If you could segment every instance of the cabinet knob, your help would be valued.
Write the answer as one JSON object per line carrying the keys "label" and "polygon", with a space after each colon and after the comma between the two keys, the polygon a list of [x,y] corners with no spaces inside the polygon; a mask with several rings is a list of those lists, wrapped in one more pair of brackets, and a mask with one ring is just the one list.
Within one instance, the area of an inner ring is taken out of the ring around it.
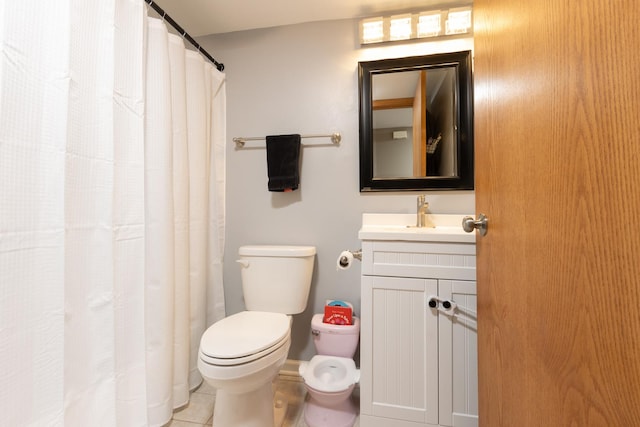
{"label": "cabinet knob", "polygon": [[431,295],[428,299],[427,304],[430,308],[435,309],[447,315],[454,315],[457,308],[457,303],[451,300],[445,300],[435,295]]}

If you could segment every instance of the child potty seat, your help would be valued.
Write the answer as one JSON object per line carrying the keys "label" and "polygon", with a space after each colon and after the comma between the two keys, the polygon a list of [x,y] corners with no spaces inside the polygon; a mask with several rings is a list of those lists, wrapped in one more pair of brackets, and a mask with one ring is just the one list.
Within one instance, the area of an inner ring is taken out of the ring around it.
{"label": "child potty seat", "polygon": [[353,359],[333,356],[320,355],[316,355],[308,362],[302,362],[298,370],[306,385],[316,390],[327,393],[340,392],[348,389],[353,385],[359,382],[360,376],[360,372],[357,368]]}

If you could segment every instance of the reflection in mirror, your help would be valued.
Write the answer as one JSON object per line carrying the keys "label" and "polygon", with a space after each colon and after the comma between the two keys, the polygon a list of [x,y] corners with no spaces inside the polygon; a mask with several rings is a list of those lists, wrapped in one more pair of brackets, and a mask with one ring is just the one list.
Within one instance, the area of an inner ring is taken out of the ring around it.
{"label": "reflection in mirror", "polygon": [[374,75],[372,80],[373,96],[372,102],[373,124],[373,134],[374,178],[421,177],[432,176],[457,176],[456,152],[454,143],[457,130],[455,71],[454,67],[444,67],[438,69],[380,74]]}
{"label": "reflection in mirror", "polygon": [[360,110],[361,191],[436,189],[473,189],[473,156],[470,51],[377,61],[361,62],[359,67],[360,89]]}

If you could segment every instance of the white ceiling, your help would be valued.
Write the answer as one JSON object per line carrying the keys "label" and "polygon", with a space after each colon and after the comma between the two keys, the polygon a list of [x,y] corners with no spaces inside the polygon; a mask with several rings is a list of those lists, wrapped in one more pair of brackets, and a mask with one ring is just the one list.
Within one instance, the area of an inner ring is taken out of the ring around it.
{"label": "white ceiling", "polygon": [[471,0],[274,0],[153,0],[158,5],[192,36],[196,37],[205,35],[317,21],[366,17],[392,12],[418,10],[429,10],[440,6],[444,8],[453,5],[470,4]]}

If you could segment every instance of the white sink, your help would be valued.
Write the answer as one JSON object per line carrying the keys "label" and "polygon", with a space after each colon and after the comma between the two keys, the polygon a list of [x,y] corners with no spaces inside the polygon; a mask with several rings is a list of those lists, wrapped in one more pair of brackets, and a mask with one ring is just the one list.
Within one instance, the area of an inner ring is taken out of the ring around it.
{"label": "white sink", "polygon": [[462,218],[466,215],[434,214],[428,214],[428,217],[435,226],[434,228],[423,227],[419,228],[415,227],[416,223],[416,214],[372,214],[364,213],[362,221],[362,226],[358,235],[360,240],[384,240],[407,241],[440,242],[452,242],[475,243],[475,233],[466,233],[462,228]]}

